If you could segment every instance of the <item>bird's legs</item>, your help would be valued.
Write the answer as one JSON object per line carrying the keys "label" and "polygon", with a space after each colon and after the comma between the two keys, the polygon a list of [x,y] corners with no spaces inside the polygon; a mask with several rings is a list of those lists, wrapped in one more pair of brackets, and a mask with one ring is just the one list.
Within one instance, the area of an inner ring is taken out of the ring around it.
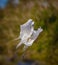
{"label": "bird's legs", "polygon": [[20,42],[16,47],[16,50],[20,45],[21,47],[22,42]]}
{"label": "bird's legs", "polygon": [[23,49],[24,52],[25,50],[29,47],[25,45]]}

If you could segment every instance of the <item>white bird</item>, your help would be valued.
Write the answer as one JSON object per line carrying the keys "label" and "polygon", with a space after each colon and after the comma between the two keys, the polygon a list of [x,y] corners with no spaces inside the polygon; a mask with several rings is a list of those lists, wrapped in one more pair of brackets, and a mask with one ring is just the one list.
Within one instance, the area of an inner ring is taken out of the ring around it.
{"label": "white bird", "polygon": [[28,38],[32,35],[34,29],[33,24],[34,26],[34,21],[33,23],[32,19],[29,19],[25,24],[21,25],[20,26],[20,36],[15,40],[21,39],[21,41],[17,46],[16,48],[18,48],[21,44],[26,42]]}
{"label": "white bird", "polygon": [[17,49],[20,45],[21,47],[21,44],[24,44],[24,46],[23,50],[27,50],[25,49],[29,47],[27,46],[31,46],[35,40],[36,40],[38,36],[43,30],[41,27],[36,30],[34,30],[34,25],[33,27],[34,23],[32,20],[33,19],[29,19],[26,23],[20,26],[20,31],[21,29],[20,34],[20,36],[16,39],[21,39],[20,43],[16,46]]}
{"label": "white bird", "polygon": [[25,49],[29,47],[27,46],[31,46],[35,40],[36,40],[39,35],[43,30],[41,27],[39,28],[37,29],[39,30],[34,30],[32,35],[31,36],[27,41],[28,42],[24,43],[25,45],[23,49],[23,50],[27,50]]}

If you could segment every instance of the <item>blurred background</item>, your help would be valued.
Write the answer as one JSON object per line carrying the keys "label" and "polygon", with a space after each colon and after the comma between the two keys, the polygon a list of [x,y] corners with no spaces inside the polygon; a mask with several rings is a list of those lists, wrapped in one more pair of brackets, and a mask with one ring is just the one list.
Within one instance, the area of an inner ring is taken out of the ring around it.
{"label": "blurred background", "polygon": [[[0,0],[0,65],[58,65],[58,0]],[[23,47],[23,45],[17,49],[16,50],[16,46],[20,41],[21,40],[15,41],[10,41],[12,40],[16,38],[17,38],[20,33],[20,25],[21,25],[26,22],[27,22],[28,18],[29,20],[30,18],[34,20],[35,23],[34,28],[36,29],[41,26],[43,29],[43,31],[31,47],[29,47],[24,53],[22,49]],[[24,57],[21,56],[24,54]]]}

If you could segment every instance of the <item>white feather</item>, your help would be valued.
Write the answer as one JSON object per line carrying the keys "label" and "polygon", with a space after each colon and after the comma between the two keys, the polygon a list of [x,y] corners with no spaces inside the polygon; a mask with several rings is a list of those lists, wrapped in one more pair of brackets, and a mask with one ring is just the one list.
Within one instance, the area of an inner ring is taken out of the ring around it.
{"label": "white feather", "polygon": [[32,19],[29,19],[25,24],[21,25],[20,26],[20,36],[18,37],[22,40],[20,42],[16,47],[17,49],[20,45],[21,47],[21,44],[25,44],[24,48],[22,49],[26,50],[25,49],[29,47],[27,46],[31,46],[35,40],[36,40],[39,35],[43,30],[41,27],[36,30],[34,30],[34,21],[33,23]]}

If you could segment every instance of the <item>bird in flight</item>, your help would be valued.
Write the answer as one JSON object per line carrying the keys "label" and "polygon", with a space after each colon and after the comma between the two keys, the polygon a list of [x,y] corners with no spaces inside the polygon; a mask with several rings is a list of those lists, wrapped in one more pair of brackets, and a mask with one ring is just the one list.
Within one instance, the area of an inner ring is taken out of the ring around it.
{"label": "bird in flight", "polygon": [[23,44],[24,44],[24,46],[23,50],[25,50],[30,46],[32,45],[35,40],[36,40],[39,35],[43,30],[41,27],[36,30],[34,30],[34,21],[31,19],[30,18],[27,22],[21,25],[20,26],[20,33],[19,37],[14,40],[16,40],[20,39],[20,43],[16,46],[16,49]]}

